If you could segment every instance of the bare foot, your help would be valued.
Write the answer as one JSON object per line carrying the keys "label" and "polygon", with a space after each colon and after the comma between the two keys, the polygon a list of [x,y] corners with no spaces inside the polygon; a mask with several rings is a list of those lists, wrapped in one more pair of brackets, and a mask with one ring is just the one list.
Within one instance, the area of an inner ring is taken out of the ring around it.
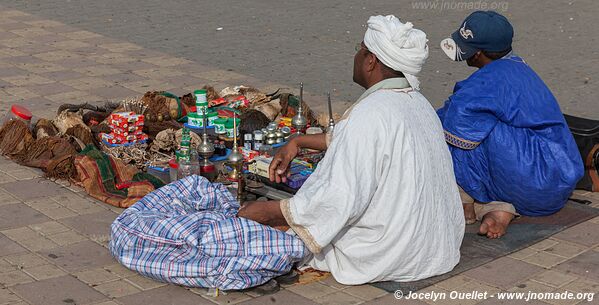
{"label": "bare foot", "polygon": [[511,221],[514,217],[514,215],[508,212],[502,211],[493,211],[488,213],[483,217],[481,225],[479,229],[479,235],[485,235],[491,239],[495,239],[505,235],[507,228]]}
{"label": "bare foot", "polygon": [[466,225],[470,225],[476,223],[476,218],[474,206],[474,205],[473,201],[472,203],[463,203],[463,208],[464,212],[465,220]]}

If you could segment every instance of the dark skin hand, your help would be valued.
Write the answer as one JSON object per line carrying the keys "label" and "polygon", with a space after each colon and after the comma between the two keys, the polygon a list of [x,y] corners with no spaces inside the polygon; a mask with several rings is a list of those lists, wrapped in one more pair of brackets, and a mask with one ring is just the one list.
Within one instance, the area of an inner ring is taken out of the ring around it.
{"label": "dark skin hand", "polygon": [[287,178],[289,175],[289,165],[293,159],[297,156],[301,148],[306,148],[318,150],[326,150],[326,134],[317,134],[315,135],[303,135],[292,138],[287,144],[279,149],[269,167],[269,180],[277,183],[286,182]]}
{"label": "dark skin hand", "polygon": [[282,213],[279,201],[251,201],[249,202],[245,202],[239,211],[237,216],[253,220],[259,223],[273,227],[288,226],[288,224]]}

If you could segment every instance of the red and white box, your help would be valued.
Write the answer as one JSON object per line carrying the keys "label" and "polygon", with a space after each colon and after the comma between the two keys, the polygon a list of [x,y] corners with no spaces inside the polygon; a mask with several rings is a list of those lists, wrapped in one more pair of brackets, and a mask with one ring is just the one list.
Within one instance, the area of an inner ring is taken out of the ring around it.
{"label": "red and white box", "polygon": [[147,134],[141,133],[143,134],[137,135],[137,141],[145,141],[149,139],[149,136]]}

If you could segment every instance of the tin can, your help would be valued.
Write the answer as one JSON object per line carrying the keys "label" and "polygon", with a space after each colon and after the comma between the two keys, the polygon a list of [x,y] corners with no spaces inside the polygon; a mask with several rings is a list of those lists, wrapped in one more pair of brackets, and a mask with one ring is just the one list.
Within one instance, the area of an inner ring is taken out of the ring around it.
{"label": "tin can", "polygon": [[280,129],[282,133],[284,138],[286,138],[290,136],[291,134],[291,128],[286,126]]}
{"label": "tin can", "polygon": [[266,128],[268,132],[272,132],[276,131],[278,126],[277,125],[276,123],[272,122],[266,127],[268,128]]}

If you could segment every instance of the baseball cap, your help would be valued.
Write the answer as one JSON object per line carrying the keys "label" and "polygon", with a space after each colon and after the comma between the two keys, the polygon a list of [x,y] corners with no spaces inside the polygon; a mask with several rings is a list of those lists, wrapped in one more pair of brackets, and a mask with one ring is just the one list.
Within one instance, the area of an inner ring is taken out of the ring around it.
{"label": "baseball cap", "polygon": [[441,47],[447,56],[456,61],[462,61],[468,59],[474,55],[479,51],[499,52],[507,50],[511,47],[514,32],[512,26],[505,16],[493,11],[476,11],[469,15],[463,22],[458,30],[451,34],[451,37],[444,39],[441,43]]}

